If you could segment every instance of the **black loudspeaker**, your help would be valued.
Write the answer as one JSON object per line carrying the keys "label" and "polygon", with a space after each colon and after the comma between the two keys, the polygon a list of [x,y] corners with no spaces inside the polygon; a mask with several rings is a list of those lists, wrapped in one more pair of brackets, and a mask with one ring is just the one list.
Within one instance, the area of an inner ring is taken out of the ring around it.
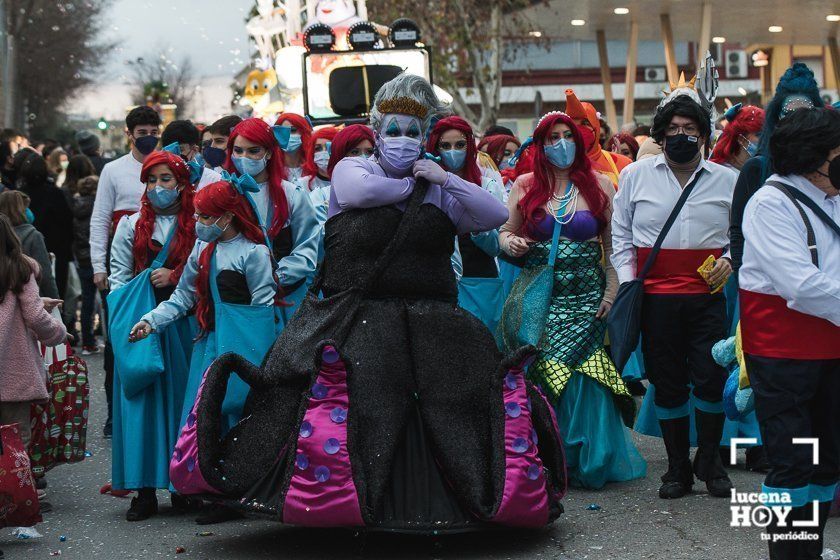
{"label": "black loudspeaker", "polygon": [[369,65],[367,66],[352,66],[337,68],[330,73],[329,82],[329,90],[330,104],[333,112],[342,117],[348,117],[364,115],[370,113],[370,107],[377,92],[384,84],[399,75],[404,70],[400,67],[393,65]]}

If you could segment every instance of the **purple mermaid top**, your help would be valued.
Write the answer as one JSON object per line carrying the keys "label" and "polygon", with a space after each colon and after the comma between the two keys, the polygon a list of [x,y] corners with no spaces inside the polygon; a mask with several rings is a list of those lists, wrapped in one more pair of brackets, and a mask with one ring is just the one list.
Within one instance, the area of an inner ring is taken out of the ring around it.
{"label": "purple mermaid top", "polygon": [[[590,210],[582,210],[576,212],[568,223],[562,226],[561,236],[574,241],[585,241],[593,238],[597,236],[599,232],[599,223]],[[547,213],[537,222],[534,234],[535,241],[545,241],[552,238],[553,231],[555,220],[549,213]]]}
{"label": "purple mermaid top", "polygon": [[[370,208],[391,205],[404,210],[415,183],[414,177],[396,178],[388,177],[380,165],[374,161],[358,157],[342,159],[333,169],[328,218],[353,208]],[[508,220],[508,209],[490,193],[480,187],[449,173],[447,181],[442,185],[431,184],[423,202],[432,204],[442,210],[454,224],[458,234],[487,231],[498,228]]]}

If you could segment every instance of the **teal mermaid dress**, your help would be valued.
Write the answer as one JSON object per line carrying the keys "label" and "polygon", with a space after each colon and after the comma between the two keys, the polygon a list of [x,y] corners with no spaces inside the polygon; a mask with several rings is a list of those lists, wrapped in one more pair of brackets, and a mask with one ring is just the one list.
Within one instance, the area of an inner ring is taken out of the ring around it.
{"label": "teal mermaid dress", "polygon": [[[628,481],[646,476],[646,463],[634,445],[627,427],[634,415],[634,403],[628,389],[604,348],[606,321],[595,318],[606,287],[606,275],[602,264],[603,254],[600,242],[591,239],[597,235],[597,223],[589,211],[579,211],[563,229],[564,238],[560,238],[554,270],[554,283],[547,322],[539,347],[539,356],[529,370],[529,377],[545,391],[554,406],[563,440],[570,484],[597,490],[609,482]],[[546,264],[550,252],[552,224],[546,224],[547,235],[529,249],[523,270]],[[508,298],[524,298],[524,285],[517,279]],[[517,317],[504,315],[500,329],[504,329],[505,321],[519,321]],[[523,309],[528,309],[530,303],[523,300]]]}

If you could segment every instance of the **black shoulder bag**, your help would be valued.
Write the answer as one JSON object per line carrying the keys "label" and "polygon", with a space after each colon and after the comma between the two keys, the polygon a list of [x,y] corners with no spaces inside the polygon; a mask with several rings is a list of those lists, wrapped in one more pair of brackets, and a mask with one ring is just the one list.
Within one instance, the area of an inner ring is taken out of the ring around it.
{"label": "black shoulder bag", "polygon": [[684,188],[680,197],[668,218],[655,242],[648,259],[636,279],[621,284],[614,302],[607,319],[607,324],[611,347],[612,360],[620,373],[639,344],[641,329],[641,316],[644,293],[644,280],[655,262],[664,240],[684,205],[688,197],[705,170],[700,169],[690,183]]}

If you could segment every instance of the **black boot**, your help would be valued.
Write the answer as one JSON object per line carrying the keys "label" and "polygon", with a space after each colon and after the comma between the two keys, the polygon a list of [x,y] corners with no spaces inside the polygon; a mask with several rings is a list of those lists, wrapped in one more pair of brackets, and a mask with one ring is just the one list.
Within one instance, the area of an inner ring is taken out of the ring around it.
{"label": "black boot", "polygon": [[755,446],[746,448],[746,469],[755,472],[767,473],[770,469],[770,465],[763,446]]}
{"label": "black boot", "polygon": [[156,496],[156,490],[152,488],[143,488],[138,491],[138,496],[132,499],[130,507],[126,514],[126,519],[131,522],[136,521],[143,521],[158,513],[158,504]]}
{"label": "black boot", "polygon": [[[820,560],[822,556],[824,541],[824,532],[828,519],[831,506],[831,502],[820,502],[818,510],[819,518],[819,523],[818,527],[808,527],[801,529],[810,533],[817,532],[819,536],[817,540],[800,541],[798,552],[797,560]],[[813,519],[813,505],[809,504],[800,509],[804,510],[801,517],[803,519]]]}
{"label": "black boot", "polygon": [[780,527],[778,523],[778,519],[774,519],[766,529],[769,537],[768,544],[769,556],[769,560],[798,560],[798,553],[801,541],[783,538],[788,534],[793,533],[799,530],[792,526],[793,521],[800,518],[802,508],[793,508],[786,519],[786,526]]}
{"label": "black boot", "polygon": [[668,470],[661,478],[663,483],[659,490],[659,498],[670,499],[680,498],[691,492],[694,481],[689,454],[690,447],[689,434],[689,416],[679,418],[663,420],[659,420],[661,430],[668,458]]}
{"label": "black boot", "polygon": [[698,446],[693,463],[694,473],[699,479],[705,482],[710,495],[716,497],[729,497],[733,486],[722,463],[719,451],[719,447],[725,418],[723,413],[708,413],[696,408],[695,413]]}

